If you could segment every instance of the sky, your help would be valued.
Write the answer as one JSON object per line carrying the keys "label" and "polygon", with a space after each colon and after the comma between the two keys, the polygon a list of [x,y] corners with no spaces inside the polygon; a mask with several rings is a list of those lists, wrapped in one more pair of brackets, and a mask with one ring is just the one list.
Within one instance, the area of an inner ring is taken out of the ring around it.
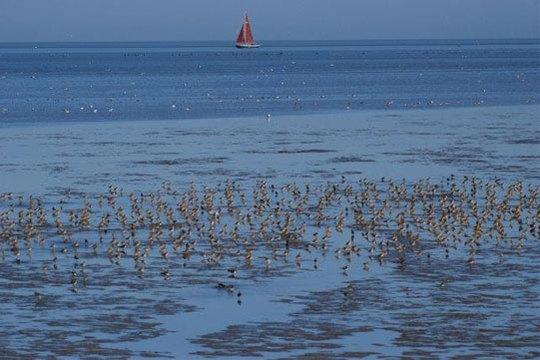
{"label": "sky", "polygon": [[241,25],[243,12],[248,11],[251,18],[256,39],[263,40],[313,40],[422,39],[540,38],[540,0],[0,0],[0,42],[43,41],[141,41],[234,40]]}

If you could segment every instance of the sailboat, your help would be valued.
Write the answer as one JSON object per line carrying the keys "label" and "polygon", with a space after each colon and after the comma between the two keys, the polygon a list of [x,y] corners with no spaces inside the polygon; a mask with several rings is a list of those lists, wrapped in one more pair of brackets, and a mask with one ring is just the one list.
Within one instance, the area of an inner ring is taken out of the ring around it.
{"label": "sailboat", "polygon": [[236,45],[237,48],[256,48],[260,47],[260,44],[256,43],[253,36],[247,12],[244,17],[243,25],[237,38]]}

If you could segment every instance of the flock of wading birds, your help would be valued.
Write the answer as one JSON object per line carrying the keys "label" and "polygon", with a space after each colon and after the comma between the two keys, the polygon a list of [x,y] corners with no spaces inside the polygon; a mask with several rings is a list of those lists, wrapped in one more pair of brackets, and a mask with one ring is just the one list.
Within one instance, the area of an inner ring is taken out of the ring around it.
{"label": "flock of wading birds", "polygon": [[[292,183],[282,186],[271,185],[260,179],[250,192],[234,181],[198,188],[194,184],[184,192],[179,192],[166,182],[154,193],[126,194],[118,187],[110,186],[107,193],[92,197],[82,194],[64,194],[55,205],[45,206],[42,199],[31,196],[27,198],[7,193],[0,194],[0,244],[2,261],[14,260],[19,267],[33,260],[32,250],[35,245],[44,250],[45,258],[41,258],[43,272],[58,271],[60,260],[70,261],[70,289],[75,292],[88,283],[87,262],[108,259],[112,265],[121,265],[125,259],[134,265],[137,274],[143,278],[151,260],[161,261],[160,274],[165,279],[170,279],[172,266],[182,269],[190,261],[202,266],[223,267],[224,277],[236,278],[238,270],[258,269],[267,271],[280,262],[318,270],[318,257],[331,255],[341,259],[339,270],[346,276],[354,259],[361,259],[363,269],[367,271],[373,261],[383,264],[388,260],[403,266],[410,256],[447,258],[456,254],[473,267],[481,249],[494,250],[501,258],[506,250],[520,251],[529,240],[535,243],[540,239],[540,210],[538,204],[539,187],[518,182],[506,185],[499,181],[483,181],[473,177],[456,178],[452,176],[437,183],[426,178],[410,184],[383,178],[377,181],[367,179],[351,182],[342,177],[341,181],[314,186]],[[233,292],[233,286],[219,283],[216,287]]]}

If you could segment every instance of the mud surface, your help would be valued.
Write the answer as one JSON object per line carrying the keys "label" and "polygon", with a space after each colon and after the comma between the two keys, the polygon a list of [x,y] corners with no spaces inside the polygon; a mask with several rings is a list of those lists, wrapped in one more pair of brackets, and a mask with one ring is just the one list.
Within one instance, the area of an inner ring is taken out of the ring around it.
{"label": "mud surface", "polygon": [[[151,123],[83,124],[64,130],[54,126],[2,128],[0,164],[0,200],[0,346],[4,358],[276,358],[391,358],[405,356],[416,358],[537,358],[540,341],[538,207],[534,194],[539,185],[538,146],[535,142],[537,106],[409,112],[381,112],[352,115],[330,123],[323,117],[230,120],[226,127],[222,122]],[[238,224],[238,237],[232,232]]]}

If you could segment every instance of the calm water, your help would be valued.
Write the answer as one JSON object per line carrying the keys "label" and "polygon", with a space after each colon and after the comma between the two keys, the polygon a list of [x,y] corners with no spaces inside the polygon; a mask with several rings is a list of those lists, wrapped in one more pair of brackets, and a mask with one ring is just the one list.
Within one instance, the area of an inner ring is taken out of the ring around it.
{"label": "calm water", "polygon": [[[226,44],[0,44],[0,359],[62,358],[269,359],[440,358],[538,358],[540,339],[540,217],[538,210],[540,115],[540,42],[534,41],[400,42],[267,43],[256,51],[238,51]],[[305,236],[286,253],[282,227],[288,222],[284,212],[292,213],[293,229],[305,227]],[[358,209],[379,225],[368,233],[356,217]],[[355,230],[355,256],[344,254]],[[473,243],[481,213],[485,232]],[[327,229],[333,230],[325,247],[319,245]],[[216,230],[212,224],[217,208],[222,215]],[[241,240],[231,240],[238,221]],[[191,210],[187,216],[181,205],[187,198]],[[230,181],[238,186],[230,203]],[[400,213],[410,234],[400,229]],[[143,244],[146,257],[134,256]],[[326,217],[318,224],[321,203]],[[247,263],[248,250],[254,250],[252,263]],[[215,206],[208,206],[209,193]]]}
{"label": "calm water", "polygon": [[65,121],[144,120],[193,118],[300,113],[388,108],[396,109],[457,106],[529,104],[539,102],[540,76],[540,40],[492,41],[447,41],[311,42],[270,42],[260,49],[240,52],[227,43],[94,43],[0,44],[0,123]]}

